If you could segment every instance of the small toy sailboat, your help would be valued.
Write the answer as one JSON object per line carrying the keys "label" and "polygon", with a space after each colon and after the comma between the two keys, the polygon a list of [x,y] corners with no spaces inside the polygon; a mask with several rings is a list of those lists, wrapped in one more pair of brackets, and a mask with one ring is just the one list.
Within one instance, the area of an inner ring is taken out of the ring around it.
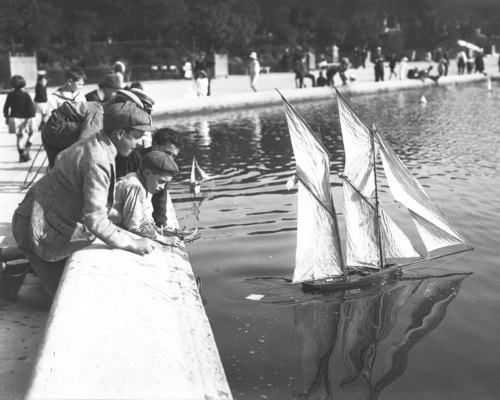
{"label": "small toy sailboat", "polygon": [[[296,176],[287,183],[288,188],[294,184],[294,178],[298,183],[298,210],[296,264],[292,283],[302,283],[305,287],[317,290],[332,290],[356,287],[381,281],[391,274],[398,275],[402,266],[411,264],[465,251],[472,250],[472,246],[452,225],[373,126],[369,127],[364,123],[344,97],[337,91],[338,106],[345,152],[345,163],[343,179],[344,203],[345,208],[346,256],[344,260],[339,228],[330,187],[330,155],[317,136],[282,95],[296,163]],[[394,199],[407,208],[427,252],[424,257],[417,251],[409,237],[380,206],[376,164],[380,155],[387,182]]]}
{"label": "small toy sailboat", "polygon": [[[191,170],[190,185],[191,191],[196,194],[199,194],[201,191],[201,183],[207,181],[211,180],[215,178],[215,176],[211,176],[206,173],[199,165],[197,161],[195,156],[193,156],[192,168]],[[200,181],[196,179],[196,171],[198,171],[198,172],[201,177]]]}

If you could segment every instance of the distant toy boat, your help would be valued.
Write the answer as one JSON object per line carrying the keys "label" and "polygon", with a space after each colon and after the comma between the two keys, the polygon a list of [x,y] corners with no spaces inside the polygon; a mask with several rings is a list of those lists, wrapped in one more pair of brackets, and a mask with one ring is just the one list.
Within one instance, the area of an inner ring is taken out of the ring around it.
{"label": "distant toy boat", "polygon": [[[292,283],[302,283],[304,287],[319,290],[333,290],[355,287],[379,282],[391,274],[397,275],[403,266],[473,249],[467,241],[452,225],[373,126],[369,128],[356,113],[344,97],[337,90],[337,98],[346,159],[344,168],[343,185],[345,207],[346,243],[346,255],[344,260],[338,223],[330,187],[330,156],[318,137],[282,95],[296,163],[296,174],[287,183],[288,188],[298,181],[298,210],[296,264]],[[379,205],[376,164],[377,156],[381,158],[388,186],[395,200],[408,209],[427,252],[425,258],[417,251],[409,238]]]}
{"label": "distant toy boat", "polygon": [[[191,189],[195,194],[199,194],[201,191],[201,183],[207,181],[211,180],[215,178],[215,176],[211,176],[206,173],[199,165],[197,161],[195,156],[193,156],[193,159],[191,172],[190,183]],[[200,180],[196,180],[196,172],[197,170],[201,178]]]}

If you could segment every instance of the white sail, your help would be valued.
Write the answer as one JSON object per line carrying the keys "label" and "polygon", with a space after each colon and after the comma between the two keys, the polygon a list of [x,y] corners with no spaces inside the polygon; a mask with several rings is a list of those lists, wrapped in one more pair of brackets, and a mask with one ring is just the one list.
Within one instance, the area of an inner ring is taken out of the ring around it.
{"label": "white sail", "polygon": [[[380,268],[380,254],[378,244],[378,238],[375,223],[376,214],[375,208],[371,205],[347,183],[344,183],[345,214],[350,216],[346,220],[346,266],[362,267],[365,266]],[[379,209],[382,250],[383,258],[420,258],[421,256],[415,249],[407,236],[397,225],[382,208]]]}
{"label": "white sail", "polygon": [[341,249],[338,226],[329,183],[330,170],[328,153],[315,135],[289,103],[283,98],[284,105],[296,163],[296,174],[299,181],[299,194],[297,240],[296,265],[294,273],[293,283],[320,279],[341,275],[344,268]]}
{"label": "white sail", "polygon": [[340,121],[345,152],[345,159],[344,174],[349,180],[360,192],[364,197],[370,197],[373,193],[375,189],[374,169],[373,167],[375,155],[378,153],[378,145],[374,143],[374,150],[372,147],[371,132],[362,120],[356,114],[352,108],[345,100],[342,96],[337,96]]}
{"label": "white sail", "polygon": [[213,179],[214,177],[208,175],[199,165],[197,161],[195,161],[195,164],[198,171],[201,177],[202,181],[207,181]]}
{"label": "white sail", "polygon": [[196,170],[196,159],[193,155],[192,170],[191,168],[190,182],[191,184],[195,184],[196,182],[195,172]]}
{"label": "white sail", "polygon": [[376,139],[380,146],[380,153],[389,186],[394,198],[406,207],[410,212],[413,217],[420,235],[428,252],[453,245],[461,244],[471,248],[466,239],[460,234],[426,193],[423,188],[390,147],[384,141],[379,134],[375,132]]}
{"label": "white sail", "polygon": [[383,252],[385,258],[422,258],[421,254],[416,250],[408,237],[381,207],[379,210],[380,217]]}
{"label": "white sail", "polygon": [[308,188],[299,180],[298,187],[298,214],[297,231],[296,264],[293,277],[293,283],[322,279],[334,276],[338,276],[342,274],[342,267],[341,256],[337,247],[331,244],[339,241],[338,234],[335,230],[336,222],[333,215],[322,206]]}
{"label": "white sail", "polygon": [[380,255],[378,243],[378,237],[375,224],[375,211],[369,203],[346,182],[344,182],[344,198],[346,233],[346,265],[350,267],[363,266],[380,267]]}

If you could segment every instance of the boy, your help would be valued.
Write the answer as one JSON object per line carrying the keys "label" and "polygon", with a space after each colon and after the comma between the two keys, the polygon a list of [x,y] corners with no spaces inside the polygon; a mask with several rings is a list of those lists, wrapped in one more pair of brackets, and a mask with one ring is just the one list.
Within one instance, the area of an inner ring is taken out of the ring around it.
{"label": "boy", "polygon": [[165,245],[178,247],[181,243],[179,238],[175,236],[164,237],[161,233],[161,229],[156,226],[152,216],[152,210],[151,196],[163,190],[166,183],[170,181],[179,170],[172,158],[163,152],[159,151],[151,151],[141,158],[137,172],[131,172],[117,183],[116,189],[115,200],[110,218],[117,226],[122,226],[129,231],[141,236],[154,240]]}
{"label": "boy", "polygon": [[[151,151],[159,151],[164,153],[169,156],[174,160],[183,148],[183,141],[180,133],[170,128],[161,128],[154,133],[152,140],[152,148],[136,149],[131,153],[129,157],[124,158],[119,155],[116,158],[116,177],[119,179],[131,172],[137,171],[139,166],[141,157]],[[166,208],[166,202],[165,198],[167,189],[164,189],[152,196],[153,212],[153,217],[157,226],[162,227],[167,227]]]}
{"label": "boy", "polygon": [[88,102],[93,101],[101,103],[107,102],[109,100],[116,94],[117,90],[121,90],[121,84],[119,76],[116,74],[107,74],[99,84],[97,89],[86,94],[85,97]]}
{"label": "boy", "polygon": [[34,99],[36,106],[36,112],[41,114],[41,120],[39,125],[38,130],[41,131],[46,122],[48,111],[48,107],[47,103],[48,99],[47,94],[47,81],[46,77],[44,73],[39,72],[35,89],[35,95]]}
{"label": "boy", "polygon": [[80,91],[83,87],[85,79],[85,73],[79,68],[70,69],[66,74],[66,83],[62,87],[58,88],[55,92],[51,93],[48,99],[49,114],[53,110],[59,108],[64,102],[69,102],[73,104],[77,102],[86,101],[85,95]]}
{"label": "boy", "polygon": [[[15,75],[11,78],[10,83],[14,90],[7,95],[3,110],[7,125],[9,126],[9,133],[15,133],[17,137],[17,147],[19,155],[19,162],[25,162],[31,159],[29,154],[30,148],[32,144],[30,140],[33,134],[33,130],[32,121],[35,116],[36,108],[29,94],[22,89],[27,85],[25,79],[19,75]],[[27,135],[27,139],[24,141],[25,134]]]}
{"label": "boy", "polygon": [[49,172],[32,186],[14,213],[12,225],[12,232],[20,250],[25,252],[26,256],[35,272],[41,280],[47,293],[53,298],[67,258],[74,252],[91,244],[96,237],[112,248],[117,248],[140,254],[151,253],[155,247],[154,242],[144,238],[138,238],[119,228],[109,220],[108,215],[114,201],[115,177],[114,159],[118,153],[126,157],[141,139],[145,131],[151,130],[151,116],[132,102],[112,104],[103,113],[103,129],[85,140],[72,146],[60,153],[57,163]]}

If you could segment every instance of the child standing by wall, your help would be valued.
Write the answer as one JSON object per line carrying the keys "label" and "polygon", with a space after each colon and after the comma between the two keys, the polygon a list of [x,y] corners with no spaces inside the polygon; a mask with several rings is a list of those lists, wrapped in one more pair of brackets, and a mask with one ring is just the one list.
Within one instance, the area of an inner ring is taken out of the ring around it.
{"label": "child standing by wall", "polygon": [[[17,135],[17,147],[19,154],[19,162],[25,162],[31,159],[29,154],[30,148],[32,144],[30,140],[33,134],[32,120],[35,116],[36,110],[35,106],[29,94],[22,89],[27,85],[25,79],[19,75],[14,75],[9,82],[14,90],[8,94],[4,106],[4,116],[6,119],[6,123],[9,127],[9,133]],[[26,141],[23,139],[27,135]]]}
{"label": "child standing by wall", "polygon": [[47,118],[48,111],[47,94],[47,80],[44,74],[39,74],[35,88],[35,95],[34,100],[36,104],[36,112],[41,114],[41,120],[39,125],[38,130],[41,131],[46,122]]}

